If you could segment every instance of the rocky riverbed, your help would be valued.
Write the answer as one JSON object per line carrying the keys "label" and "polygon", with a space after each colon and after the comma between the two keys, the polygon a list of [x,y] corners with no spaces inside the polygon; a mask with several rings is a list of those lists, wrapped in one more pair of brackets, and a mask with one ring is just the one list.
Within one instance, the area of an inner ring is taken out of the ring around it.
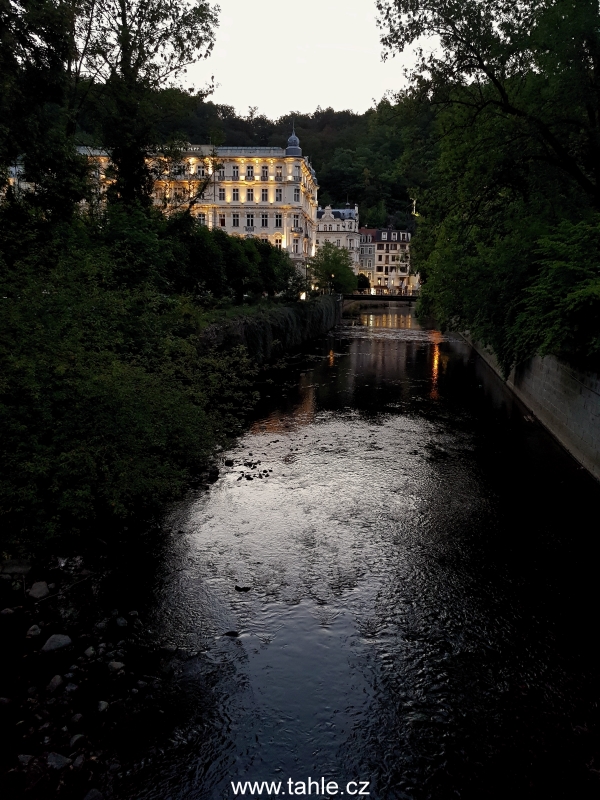
{"label": "rocky riverbed", "polygon": [[[178,669],[178,665],[193,654],[181,652],[167,642],[158,640],[134,608],[101,609],[101,583],[109,577],[108,558],[98,557],[90,566],[79,556],[67,558],[56,557],[39,566],[20,560],[3,561],[0,576],[0,635],[2,643],[2,686],[7,696],[0,698],[1,726],[9,733],[0,755],[5,797],[71,797],[92,800],[111,796],[123,773],[119,754],[127,751],[129,773],[160,757],[165,748],[153,748],[149,737],[161,731],[161,718],[167,719],[169,677]],[[143,748],[144,763],[135,763],[135,747]]]}

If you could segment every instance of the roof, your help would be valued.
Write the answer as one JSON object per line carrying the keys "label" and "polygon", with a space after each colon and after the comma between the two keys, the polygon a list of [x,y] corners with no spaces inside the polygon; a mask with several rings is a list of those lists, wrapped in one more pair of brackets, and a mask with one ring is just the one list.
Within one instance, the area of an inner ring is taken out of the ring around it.
{"label": "roof", "polygon": [[[356,219],[357,214],[355,209],[331,209],[330,212],[332,216],[336,219]],[[325,215],[325,210],[317,210],[317,219],[321,219]]]}

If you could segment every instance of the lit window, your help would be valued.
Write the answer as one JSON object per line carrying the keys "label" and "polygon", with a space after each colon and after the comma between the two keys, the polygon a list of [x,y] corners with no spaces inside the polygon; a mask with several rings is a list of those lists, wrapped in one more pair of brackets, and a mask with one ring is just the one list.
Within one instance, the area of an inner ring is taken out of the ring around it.
{"label": "lit window", "polygon": [[268,214],[264,212],[261,216],[261,227],[263,228],[267,228],[268,226]]}
{"label": "lit window", "polygon": [[239,190],[238,188],[234,188],[232,194],[232,198],[234,202],[239,202]]}
{"label": "lit window", "polygon": [[232,168],[233,174],[233,179],[239,179],[239,167],[238,165],[234,165]]}
{"label": "lit window", "polygon": [[282,200],[282,190],[283,189],[279,188],[277,189],[276,190],[276,202],[281,202]]}
{"label": "lit window", "polygon": [[220,214],[219,217],[219,223],[220,227],[225,227],[226,225],[226,219],[224,214]]}
{"label": "lit window", "polygon": [[276,166],[276,179],[280,181],[282,180],[282,166]]}
{"label": "lit window", "polygon": [[218,193],[218,197],[219,201],[225,201],[225,189],[223,188],[219,188]]}
{"label": "lit window", "polygon": [[275,228],[282,228],[282,214],[276,214],[275,217]]}
{"label": "lit window", "polygon": [[246,198],[247,202],[251,202],[254,201],[254,190],[249,188],[246,192]]}
{"label": "lit window", "polygon": [[232,227],[238,227],[240,226],[240,222],[239,213],[233,213],[232,218]]}
{"label": "lit window", "polygon": [[299,202],[300,200],[300,191],[299,187],[295,187],[297,188],[294,188],[294,202]]}

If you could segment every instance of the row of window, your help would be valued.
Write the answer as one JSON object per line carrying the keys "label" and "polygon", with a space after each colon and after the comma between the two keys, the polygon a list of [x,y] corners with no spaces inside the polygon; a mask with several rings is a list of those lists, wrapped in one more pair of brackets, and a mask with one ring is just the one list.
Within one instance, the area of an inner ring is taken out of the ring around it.
{"label": "row of window", "polygon": [[[255,202],[255,189],[246,189],[245,198],[245,202]],[[269,202],[269,189],[260,189],[260,202]],[[232,202],[240,202],[240,189],[235,187],[232,191]],[[283,189],[277,188],[275,191],[275,202],[283,202]],[[218,197],[219,201],[226,201],[226,192],[225,188],[218,188]],[[294,202],[300,202],[301,197],[300,192],[300,188],[294,187]],[[258,202],[258,190],[256,190],[256,199]]]}
{"label": "row of window", "polygon": [[[354,241],[350,240],[348,247],[349,250],[354,250]],[[341,241],[341,239],[336,239],[335,243],[337,247],[341,247],[342,246]],[[317,247],[320,243],[320,241],[318,238],[316,242]]]}
{"label": "row of window", "polygon": [[[318,228],[319,231],[323,230],[324,231],[333,231],[334,229],[332,224],[326,225],[328,224],[323,224],[323,226],[319,225]],[[344,224],[341,228],[340,224],[337,224],[335,230],[339,231],[346,228]],[[348,230],[353,230],[353,223],[349,221],[348,226]],[[361,239],[363,238],[365,237],[361,237]]]}
{"label": "row of window", "polygon": [[[410,241],[409,234],[405,233],[400,233],[393,231],[391,234],[391,240],[394,241],[399,239],[401,241]],[[361,236],[361,241],[370,243],[373,239],[372,235]],[[383,231],[385,232],[381,232],[381,240],[385,242],[388,238],[388,232]]]}
{"label": "row of window", "polygon": [[[264,229],[269,227],[269,214],[263,213],[259,215],[250,212],[245,215],[245,227],[254,229],[256,217],[258,225],[258,219],[260,216],[260,227]],[[237,228],[241,227],[240,222],[241,216],[238,212],[231,215],[231,227]],[[274,226],[277,230],[283,228],[283,214],[274,214]],[[293,215],[292,220],[293,228],[301,231],[301,222],[300,215]],[[227,222],[225,214],[219,212],[218,219],[218,225],[226,228]],[[206,213],[198,213],[198,219],[201,224],[206,224],[207,217]]]}
{"label": "row of window", "polygon": [[[207,176],[208,170],[205,164],[196,164],[196,168],[190,165],[189,170],[189,174],[195,174],[199,177],[203,178]],[[258,171],[255,175],[255,166],[250,164],[245,166],[245,175],[246,179],[254,180],[258,175]],[[269,167],[266,165],[262,165],[260,175],[261,180],[269,180]],[[283,180],[283,166],[275,166],[275,180]],[[240,178],[240,166],[235,164],[232,167],[232,178],[235,180]],[[295,164],[294,171],[294,178],[301,178],[301,167]],[[225,178],[225,168],[223,167],[216,172],[220,178]]]}

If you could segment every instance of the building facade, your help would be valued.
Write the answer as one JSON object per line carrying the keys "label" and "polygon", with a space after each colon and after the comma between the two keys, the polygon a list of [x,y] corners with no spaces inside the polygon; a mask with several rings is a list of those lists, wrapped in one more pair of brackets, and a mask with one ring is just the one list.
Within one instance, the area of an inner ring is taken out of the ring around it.
{"label": "building facade", "polygon": [[419,285],[418,276],[410,276],[410,247],[411,233],[391,228],[379,229],[362,227],[360,231],[360,251],[359,255],[360,265],[359,271],[369,278],[372,294],[393,294],[416,291]]}
{"label": "building facade", "polygon": [[314,170],[302,152],[298,138],[292,132],[286,148],[268,147],[223,147],[213,148],[209,145],[190,145],[183,155],[183,165],[178,174],[160,175],[155,184],[155,203],[175,207],[198,194],[191,212],[210,228],[218,227],[231,235],[259,238],[287,251],[293,260],[300,266],[315,253],[318,184]]}
{"label": "building facade", "polygon": [[344,209],[334,209],[328,205],[324,209],[318,208],[317,216],[316,247],[322,246],[326,241],[334,245],[348,250],[352,256],[354,272],[358,273],[360,267],[359,250],[360,235],[359,230],[359,214],[357,204],[353,208],[348,203]]}

